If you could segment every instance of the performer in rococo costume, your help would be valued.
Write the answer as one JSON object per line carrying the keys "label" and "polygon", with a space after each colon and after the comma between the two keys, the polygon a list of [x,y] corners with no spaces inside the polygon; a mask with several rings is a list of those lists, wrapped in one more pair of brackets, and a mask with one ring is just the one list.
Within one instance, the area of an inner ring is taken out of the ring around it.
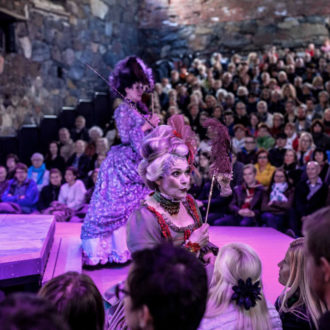
{"label": "performer in rococo costume", "polygon": [[131,215],[127,225],[127,244],[131,253],[144,248],[151,248],[164,240],[171,240],[176,245],[181,245],[197,255],[207,263],[211,261],[217,249],[208,240],[208,225],[203,223],[198,207],[193,197],[187,193],[189,189],[194,149],[193,133],[189,126],[184,125],[182,116],[173,116],[170,120],[171,126],[163,125],[156,128],[144,139],[141,150],[143,159],[139,166],[139,172],[146,184],[153,192],[145,198],[141,207]]}
{"label": "performer in rococo costume", "polygon": [[115,109],[114,116],[116,125],[121,141],[120,145],[112,147],[101,166],[93,195],[82,228],[81,234],[83,253],[83,264],[92,266],[109,262],[124,263],[131,258],[126,243],[126,223],[131,213],[140,205],[140,201],[150,192],[139,175],[137,169],[141,157],[139,151],[145,133],[152,128],[151,124],[157,127],[158,117],[149,115],[147,107],[141,101],[143,93],[152,89],[154,84],[151,69],[146,66],[141,59],[131,56],[119,62],[110,77],[110,85],[115,92],[125,97],[122,103]]}
{"label": "performer in rococo costume", "polygon": [[[209,241],[209,225],[203,223],[198,207],[193,197],[187,193],[190,185],[190,177],[193,164],[193,158],[195,150],[194,134],[189,126],[184,125],[183,116],[175,115],[168,120],[171,126],[165,125],[158,126],[144,138],[141,150],[143,159],[139,166],[139,172],[149,188],[153,190],[142,202],[140,207],[131,214],[127,224],[127,245],[131,253],[147,248],[151,248],[166,240],[183,247],[192,252],[206,264],[210,276],[213,269],[213,264],[218,248]],[[119,296],[120,284],[115,291],[113,287],[105,293],[105,297],[111,307],[108,310],[108,327],[115,330],[120,329],[127,329],[124,313],[123,297]]]}

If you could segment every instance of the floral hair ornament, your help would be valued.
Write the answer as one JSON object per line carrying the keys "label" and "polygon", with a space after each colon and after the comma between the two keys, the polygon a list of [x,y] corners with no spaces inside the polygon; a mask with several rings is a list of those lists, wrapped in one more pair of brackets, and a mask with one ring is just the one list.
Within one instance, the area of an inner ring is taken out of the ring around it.
{"label": "floral hair ornament", "polygon": [[187,146],[189,151],[188,160],[188,162],[191,168],[193,168],[194,158],[196,153],[197,147],[197,142],[195,133],[192,130],[190,126],[185,124],[183,115],[179,115],[177,114],[173,115],[168,119],[167,124],[173,128],[173,135],[181,139],[182,139]]}
{"label": "floral hair ornament", "polygon": [[260,281],[258,281],[253,284],[251,278],[248,278],[245,283],[242,279],[238,279],[238,284],[233,286],[232,288],[234,292],[231,298],[231,300],[235,300],[237,305],[241,307],[243,307],[247,310],[248,310],[256,305],[256,301],[261,299],[261,290]]}

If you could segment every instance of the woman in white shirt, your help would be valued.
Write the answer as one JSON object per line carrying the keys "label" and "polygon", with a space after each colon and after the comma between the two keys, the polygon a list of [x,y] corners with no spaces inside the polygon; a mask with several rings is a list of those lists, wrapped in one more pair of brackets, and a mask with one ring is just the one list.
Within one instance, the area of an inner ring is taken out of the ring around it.
{"label": "woman in white shirt", "polygon": [[71,209],[76,210],[80,208],[83,204],[86,191],[85,185],[81,180],[77,180],[77,174],[78,176],[77,170],[73,167],[67,167],[65,174],[65,179],[66,183],[62,185],[60,191],[58,199],[60,203],[64,204]]}
{"label": "woman in white shirt", "polygon": [[200,330],[213,330],[217,329],[236,330],[246,330],[244,329],[259,330],[282,329],[282,324],[279,315],[274,306],[266,301],[263,292],[261,278],[261,262],[257,254],[250,246],[240,243],[231,243],[222,247],[216,259],[214,271],[209,291],[209,295],[206,313],[200,325]]}

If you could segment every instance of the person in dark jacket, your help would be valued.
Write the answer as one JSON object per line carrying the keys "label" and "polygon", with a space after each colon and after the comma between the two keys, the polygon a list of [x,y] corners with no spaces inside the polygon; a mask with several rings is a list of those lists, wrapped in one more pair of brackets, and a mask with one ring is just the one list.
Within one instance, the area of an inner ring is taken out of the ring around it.
{"label": "person in dark jacket", "polygon": [[290,228],[294,231],[297,236],[301,236],[301,218],[310,214],[325,206],[327,202],[329,191],[328,185],[322,182],[320,175],[321,168],[319,164],[315,161],[309,161],[306,167],[307,180],[303,180],[298,183],[296,187],[293,207],[290,213]]}
{"label": "person in dark jacket", "polygon": [[299,167],[297,159],[297,155],[294,149],[287,149],[284,158],[284,162],[283,167],[285,171],[286,174],[289,178],[290,183],[294,186],[300,181],[302,173],[302,171]]}
{"label": "person in dark jacket", "polygon": [[79,115],[81,116],[77,116],[75,120],[75,128],[72,129],[70,133],[71,133],[71,138],[75,141],[79,140],[83,140],[87,142],[89,141],[89,136],[88,131],[86,127],[86,120],[83,116]]}
{"label": "person in dark jacket", "polygon": [[50,170],[50,182],[47,186],[43,187],[42,191],[40,193],[38,204],[38,210],[41,211],[46,209],[50,206],[51,202],[58,200],[59,192],[61,187],[62,179],[62,175],[60,170],[58,169],[54,168]]}
{"label": "person in dark jacket", "polygon": [[257,153],[256,141],[255,137],[251,136],[246,136],[245,139],[244,144],[244,148],[243,146],[242,151],[237,153],[237,160],[245,165],[248,164],[252,164],[256,163],[257,159],[256,153]]}
{"label": "person in dark jacket", "polygon": [[285,153],[286,153],[286,149],[285,147],[287,142],[287,138],[285,133],[278,133],[276,137],[276,143],[275,147],[271,148],[268,155],[270,163],[275,167],[279,167],[283,165]]}
{"label": "person in dark jacket", "polygon": [[330,150],[330,137],[325,133],[324,132],[324,126],[321,120],[317,119],[315,120],[314,120],[311,126],[311,132],[313,139],[315,145],[319,148],[321,148],[325,150]]}
{"label": "person in dark jacket", "polygon": [[255,178],[256,176],[256,168],[251,164],[246,164],[243,169],[243,175],[244,183],[241,185],[235,187],[233,191],[233,197],[229,205],[229,209],[232,214],[224,217],[215,223],[215,225],[230,225],[251,226],[255,226],[259,222],[259,218],[261,207],[263,192],[264,191],[263,186],[258,183]]}
{"label": "person in dark jacket", "polygon": [[83,179],[87,177],[90,169],[90,165],[91,161],[89,157],[84,153],[86,148],[86,142],[82,140],[77,140],[75,143],[75,151],[73,155],[68,159],[67,165],[76,168],[78,171],[78,178],[82,178]]}
{"label": "person in dark jacket", "polygon": [[63,173],[65,169],[65,162],[64,158],[60,155],[59,145],[56,141],[52,141],[49,145],[49,149],[45,159],[46,168],[50,171],[53,167],[58,169]]}

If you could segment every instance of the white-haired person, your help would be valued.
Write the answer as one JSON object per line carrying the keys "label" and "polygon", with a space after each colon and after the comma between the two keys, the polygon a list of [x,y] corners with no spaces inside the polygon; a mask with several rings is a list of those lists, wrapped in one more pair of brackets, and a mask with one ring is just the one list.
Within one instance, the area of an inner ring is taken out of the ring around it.
{"label": "white-haired person", "polygon": [[37,185],[38,189],[38,191],[41,191],[43,187],[49,184],[49,172],[46,168],[46,166],[44,162],[44,157],[42,154],[38,153],[34,153],[31,157],[31,161],[32,165],[28,168],[28,178],[33,180]]}
{"label": "white-haired person", "polygon": [[298,329],[300,330],[317,329],[317,321],[321,315],[325,310],[318,298],[311,292],[308,279],[308,274],[306,271],[305,263],[304,238],[298,238],[291,243],[286,253],[285,258],[277,265],[280,267],[279,274],[279,281],[285,288],[277,300],[275,305],[280,314],[283,326],[283,329]]}
{"label": "white-haired person", "polygon": [[141,207],[131,214],[127,224],[127,245],[131,253],[147,248],[152,248],[164,240],[173,241],[175,245],[181,245],[194,253],[206,263],[214,261],[214,253],[218,250],[209,242],[208,225],[203,223],[196,201],[188,192],[190,187],[191,165],[188,161],[192,157],[188,147],[182,139],[177,137],[171,126],[163,125],[154,129],[143,141],[141,149],[142,160],[139,166],[139,173],[147,185],[153,192],[144,199]]}
{"label": "white-haired person", "polygon": [[[127,223],[127,246],[131,254],[146,249],[151,249],[164,242],[172,242],[176,246],[181,246],[195,255],[205,264],[207,272],[211,274],[216,253],[218,249],[209,241],[209,225],[203,223],[196,201],[188,192],[190,185],[191,165],[192,155],[184,141],[178,137],[178,132],[174,131],[172,127],[167,125],[162,125],[157,127],[144,138],[141,149],[142,160],[139,165],[139,173],[146,184],[153,192],[146,196],[140,207],[131,214]],[[114,292],[111,288],[105,295],[111,306],[109,313],[109,329],[125,329],[125,322],[122,308],[123,300],[114,300]]]}
{"label": "white-haired person", "polygon": [[214,269],[213,275],[209,290],[207,309],[199,329],[204,330],[226,329],[227,330],[241,330],[250,329],[257,330],[282,329],[282,324],[278,313],[273,305],[267,302],[264,296],[261,278],[262,274],[262,266],[261,261],[256,252],[248,245],[241,243],[230,243],[221,248],[216,259]]}

